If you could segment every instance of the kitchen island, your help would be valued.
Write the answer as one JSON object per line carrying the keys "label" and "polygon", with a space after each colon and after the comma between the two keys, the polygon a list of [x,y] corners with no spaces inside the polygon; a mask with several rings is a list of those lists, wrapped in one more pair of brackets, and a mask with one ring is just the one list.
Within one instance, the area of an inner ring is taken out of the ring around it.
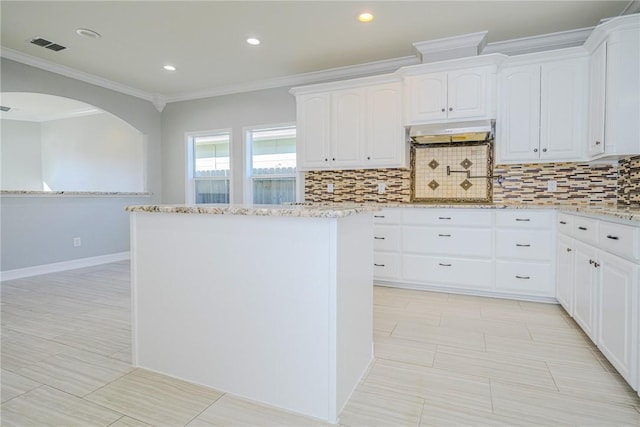
{"label": "kitchen island", "polygon": [[373,358],[372,336],[373,214],[375,207],[243,206],[200,205],[196,206],[161,206],[128,206],[131,218],[133,365],[334,423],[338,422],[338,415]]}

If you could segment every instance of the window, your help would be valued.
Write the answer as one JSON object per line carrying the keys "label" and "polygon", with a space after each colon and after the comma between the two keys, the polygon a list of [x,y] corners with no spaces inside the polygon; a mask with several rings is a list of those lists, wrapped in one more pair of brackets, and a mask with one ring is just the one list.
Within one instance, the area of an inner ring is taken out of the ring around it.
{"label": "window", "polygon": [[230,203],[230,131],[225,132],[193,134],[188,137],[189,144],[191,185],[190,192],[192,196],[191,201],[197,204],[210,203]]}
{"label": "window", "polygon": [[256,204],[278,204],[296,201],[297,186],[296,163],[296,128],[293,126],[255,129],[247,131],[247,172],[248,178],[247,183],[246,200]]}

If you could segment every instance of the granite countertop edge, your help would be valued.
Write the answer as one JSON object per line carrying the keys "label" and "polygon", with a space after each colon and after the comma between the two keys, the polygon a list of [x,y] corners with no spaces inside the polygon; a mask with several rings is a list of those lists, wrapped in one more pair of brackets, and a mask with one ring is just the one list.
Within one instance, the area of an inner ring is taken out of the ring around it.
{"label": "granite countertop edge", "polygon": [[565,205],[561,204],[549,205],[507,204],[445,204],[373,203],[368,204],[330,203],[297,203],[297,204],[249,206],[239,205],[235,206],[219,205],[153,205],[127,206],[126,211],[131,212],[199,214],[228,215],[263,216],[312,217],[339,218],[361,213],[378,211],[385,208],[448,209],[530,209],[553,210],[563,212],[603,218],[614,218],[636,222],[640,222],[640,207],[622,207],[614,205]]}

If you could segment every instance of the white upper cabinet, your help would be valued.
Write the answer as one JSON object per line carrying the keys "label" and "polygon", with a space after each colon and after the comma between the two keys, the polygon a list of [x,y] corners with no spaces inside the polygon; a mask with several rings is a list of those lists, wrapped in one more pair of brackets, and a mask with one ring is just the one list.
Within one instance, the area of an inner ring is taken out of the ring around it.
{"label": "white upper cabinet", "polygon": [[615,158],[640,154],[640,60],[640,15],[634,14],[613,19],[596,27],[584,46],[591,53],[590,78],[589,121],[589,154],[594,158],[604,157]]}
{"label": "white upper cabinet", "polygon": [[550,60],[539,54],[531,55],[529,62],[526,56],[517,59],[518,65],[507,65],[500,71],[498,79],[498,112],[496,141],[497,163],[572,161],[585,160],[586,142],[588,75],[588,57],[581,52],[568,48],[570,59]]}
{"label": "white upper cabinet", "polygon": [[291,89],[296,96],[297,110],[297,154],[299,170],[339,169],[357,169],[383,167],[407,167],[405,132],[402,122],[402,95],[401,82],[396,78],[391,82],[384,78],[367,78],[344,82]]}
{"label": "white upper cabinet", "polygon": [[594,52],[590,59],[589,104],[589,143],[588,152],[590,156],[595,156],[604,153],[605,147],[605,106],[606,50],[606,42],[603,42]]}
{"label": "white upper cabinet", "polygon": [[495,98],[491,92],[495,86],[490,80],[495,78],[495,66],[487,66],[443,72],[410,75],[404,76],[405,117],[404,121],[405,125],[421,124],[432,122],[439,122],[456,119],[468,119],[491,118],[492,113],[491,103]]}

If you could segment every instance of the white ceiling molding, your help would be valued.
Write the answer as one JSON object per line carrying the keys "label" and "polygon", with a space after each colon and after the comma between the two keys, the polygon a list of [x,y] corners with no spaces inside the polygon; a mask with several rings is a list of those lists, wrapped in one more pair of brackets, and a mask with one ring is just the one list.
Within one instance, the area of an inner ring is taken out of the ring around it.
{"label": "white ceiling molding", "polygon": [[166,97],[160,94],[154,94],[152,98],[152,103],[157,110],[161,113],[166,105]]}
{"label": "white ceiling molding", "polygon": [[10,49],[5,47],[0,47],[0,56],[8,59],[28,65],[68,77],[81,81],[129,95],[152,102],[153,96],[146,92],[106,79],[68,67],[64,66]]}
{"label": "white ceiling molding", "polygon": [[579,46],[581,46],[593,31],[594,27],[585,28],[560,32],[522,38],[517,39],[491,43],[487,44],[481,54],[500,53],[508,55],[517,55],[558,49]]}
{"label": "white ceiling molding", "polygon": [[621,16],[623,15],[627,15],[631,14],[638,13],[640,12],[640,0],[631,0],[627,6],[625,8],[620,14]]}
{"label": "white ceiling molding", "polygon": [[419,64],[420,62],[417,57],[412,56],[373,62],[359,65],[342,67],[326,70],[306,73],[270,79],[251,82],[194,92],[177,95],[166,99],[167,103],[177,102],[210,97],[233,94],[280,87],[301,85],[349,78],[362,77],[372,75],[395,72],[400,67]]}

